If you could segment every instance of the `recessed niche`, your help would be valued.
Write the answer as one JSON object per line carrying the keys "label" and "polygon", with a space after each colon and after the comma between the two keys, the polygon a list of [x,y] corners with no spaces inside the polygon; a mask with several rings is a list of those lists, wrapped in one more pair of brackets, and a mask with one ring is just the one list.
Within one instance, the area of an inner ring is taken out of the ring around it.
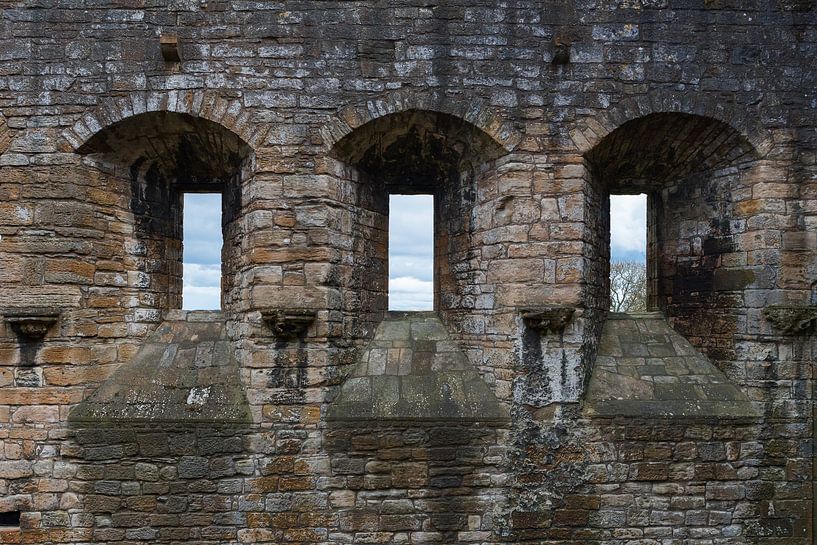
{"label": "recessed niche", "polygon": [[19,527],[20,523],[21,511],[9,511],[7,512],[0,512],[0,527]]}

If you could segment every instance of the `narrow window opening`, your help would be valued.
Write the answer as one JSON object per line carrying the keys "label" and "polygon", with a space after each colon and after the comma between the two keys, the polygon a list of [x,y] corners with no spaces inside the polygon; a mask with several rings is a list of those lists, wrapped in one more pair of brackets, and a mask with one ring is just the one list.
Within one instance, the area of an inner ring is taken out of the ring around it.
{"label": "narrow window opening", "polygon": [[643,312],[651,309],[648,302],[648,284],[650,276],[647,270],[647,197],[644,193],[636,195],[611,195],[610,200],[610,310],[614,312]]}
{"label": "narrow window opening", "polygon": [[404,195],[392,194],[389,201],[389,249],[388,253],[389,289],[389,310],[404,311],[428,311],[434,309],[434,200],[432,195]]}
{"label": "narrow window opening", "polygon": [[19,527],[20,523],[21,511],[9,511],[7,512],[0,512],[0,526],[5,527]]}
{"label": "narrow window opening", "polygon": [[222,265],[221,260],[223,240],[222,227],[222,195],[215,193],[184,193],[183,214],[183,265],[182,292],[183,310],[217,310],[221,308]]}

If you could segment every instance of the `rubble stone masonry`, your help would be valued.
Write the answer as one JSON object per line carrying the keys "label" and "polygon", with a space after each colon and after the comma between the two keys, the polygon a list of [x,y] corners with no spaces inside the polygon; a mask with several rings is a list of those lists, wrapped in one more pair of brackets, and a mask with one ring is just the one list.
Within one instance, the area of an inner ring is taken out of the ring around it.
{"label": "rubble stone masonry", "polygon": [[[2,0],[0,15],[0,544],[270,544],[805,545],[815,543],[815,325],[817,312],[817,4],[811,0],[407,0],[351,1],[147,0]],[[435,309],[425,315],[387,313],[389,193],[435,194]],[[183,191],[214,191],[223,194],[223,276],[221,312],[181,312]],[[610,194],[648,194],[648,317],[609,317]]]}

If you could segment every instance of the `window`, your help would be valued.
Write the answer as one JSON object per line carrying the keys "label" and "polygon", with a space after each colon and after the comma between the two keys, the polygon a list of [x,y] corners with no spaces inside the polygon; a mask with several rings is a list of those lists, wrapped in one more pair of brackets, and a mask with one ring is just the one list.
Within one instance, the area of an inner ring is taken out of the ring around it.
{"label": "window", "polygon": [[222,272],[221,255],[223,242],[222,229],[222,196],[216,193],[184,193],[183,212],[183,308],[187,310],[213,310],[221,308],[221,294]]}
{"label": "window", "polygon": [[389,243],[388,264],[389,276],[389,310],[429,311],[434,309],[434,199],[432,195],[403,195],[391,194],[389,200]]}
{"label": "window", "polygon": [[616,312],[641,312],[649,310],[647,298],[647,222],[646,218],[647,199],[645,194],[610,196],[610,310]]}

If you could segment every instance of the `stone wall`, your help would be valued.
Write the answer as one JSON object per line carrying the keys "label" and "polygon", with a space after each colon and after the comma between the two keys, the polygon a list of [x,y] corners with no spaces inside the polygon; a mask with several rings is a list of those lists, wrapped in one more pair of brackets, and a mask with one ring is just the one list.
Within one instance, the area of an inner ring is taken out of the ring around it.
{"label": "stone wall", "polygon": [[[0,527],[2,543],[586,543],[627,545],[804,545],[813,539],[813,384],[817,206],[815,7],[806,1],[421,2],[128,2],[112,7],[68,0],[42,3],[7,2],[0,6],[0,438],[0,512],[21,512],[20,526]],[[446,329],[511,419],[507,423],[375,421],[336,427],[325,416],[386,310],[387,193],[393,190],[436,194],[437,311]],[[68,413],[135,360],[137,352],[180,303],[180,190],[216,189],[224,194],[224,313],[252,421],[243,427],[172,421],[68,424]],[[610,193],[651,192],[653,299],[672,324],[754,403],[758,418],[590,417],[583,409],[606,316]],[[315,316],[300,335],[281,337],[263,316]],[[179,63],[164,60],[159,36],[178,35]],[[566,325],[541,318],[569,311]]]}

